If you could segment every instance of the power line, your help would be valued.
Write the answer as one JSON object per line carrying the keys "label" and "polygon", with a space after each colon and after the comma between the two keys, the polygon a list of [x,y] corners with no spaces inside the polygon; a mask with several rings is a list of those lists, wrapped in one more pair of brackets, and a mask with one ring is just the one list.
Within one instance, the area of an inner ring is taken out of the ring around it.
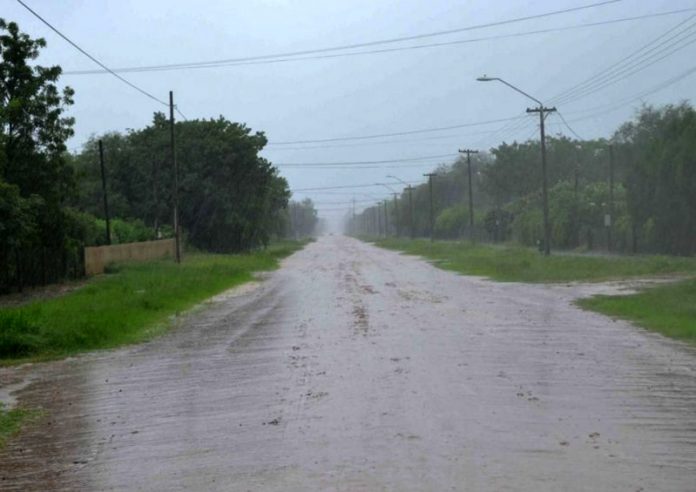
{"label": "power line", "polygon": [[442,161],[433,161],[429,162],[425,162],[414,164],[387,164],[365,165],[333,165],[311,166],[298,166],[292,167],[282,166],[283,169],[293,169],[310,168],[316,170],[353,170],[376,169],[392,169],[415,168],[424,168],[438,166],[444,164]]}
{"label": "power line", "polygon": [[[678,33],[657,44],[661,40],[691,21],[695,16],[690,16],[633,52],[602,71],[595,74],[584,81],[559,94],[549,101],[555,103],[570,102],[584,97],[650,66],[694,42],[693,40],[670,51],[667,51],[682,41],[691,37],[693,33],[687,35],[665,47],[663,46],[686,32],[693,27],[693,23]],[[528,123],[517,124],[513,122],[505,124],[498,132],[481,141],[492,141],[504,134],[516,133],[523,129]],[[689,75],[689,71],[673,82]],[[662,47],[660,51],[651,55],[649,54]],[[664,53],[668,52],[655,60],[655,57]],[[564,122],[571,132],[576,133]],[[649,93],[660,90],[659,87]],[[637,98],[631,98],[629,103]]]}
{"label": "power line", "polygon": [[502,137],[510,134],[510,132],[514,132],[519,129],[528,125],[529,125],[530,121],[527,114],[525,113],[508,119],[510,120],[500,128],[487,137],[484,137],[473,144],[474,147],[485,147],[484,142],[496,141]]}
{"label": "power line", "polygon": [[[567,99],[562,102],[573,102],[588,96],[629,77],[661,61],[675,53],[695,43],[696,41],[696,30],[685,38],[676,42],[654,55],[664,54],[657,58],[653,56],[651,60],[647,63],[627,67],[613,77],[604,82],[587,89],[571,98]],[[670,48],[690,37],[695,38],[686,43],[680,45],[668,52],[664,53],[666,49]]]}
{"label": "power line", "polygon": [[353,200],[333,201],[320,201],[312,200],[313,203],[319,205],[340,205],[356,203],[356,204],[375,203],[375,201],[383,199],[384,198],[378,199]]}
{"label": "power line", "polygon": [[369,197],[373,201],[381,198],[375,195],[370,193],[351,191],[334,191],[328,190],[330,191],[316,191],[312,192],[312,195],[318,195],[341,196],[360,196]]}
{"label": "power line", "polygon": [[[295,192],[319,191],[330,190],[344,189],[359,188],[365,188],[379,186],[383,185],[380,183],[373,183],[369,184],[351,185],[347,185],[324,187],[305,188],[299,189],[291,189],[290,191],[294,193]],[[415,181],[413,182],[406,182],[406,184],[420,184],[420,181]]]}
{"label": "power line", "polygon": [[[122,73],[141,73],[180,70],[219,68],[235,66],[258,65],[327,59],[387,53],[432,48],[445,47],[494,40],[520,37],[609,25],[624,22],[628,22],[688,12],[692,12],[696,9],[690,8],[655,13],[638,16],[620,18],[603,21],[536,30],[466,39],[435,43],[421,44],[401,47],[373,50],[342,53],[328,55],[304,56],[285,58],[280,57],[276,58],[244,61],[194,62],[202,64],[182,64],[141,66],[133,67],[122,67],[113,70]],[[64,72],[64,75],[87,75],[101,74],[105,72],[98,70],[70,70]],[[263,55],[269,57],[275,55]]]}
{"label": "power line", "polygon": [[300,167],[323,166],[345,166],[369,164],[379,164],[416,161],[452,157],[456,156],[458,154],[449,153],[447,154],[433,155],[429,156],[407,157],[395,159],[364,161],[335,162],[325,163],[320,162],[310,163],[273,163],[277,166],[291,167],[294,166]]}
{"label": "power line", "polygon": [[564,124],[568,129],[576,138],[580,140],[584,140],[568,123],[560,111],[557,110],[555,111],[561,119]]}
{"label": "power line", "polygon": [[332,142],[375,139],[385,137],[402,136],[423,133],[437,132],[484,125],[508,121],[517,118],[502,118],[492,120],[442,127],[429,128],[390,133],[355,136],[350,136],[327,138],[321,139],[305,140],[270,142],[267,146],[273,146],[301,144],[316,143]]}
{"label": "power line", "polygon": [[[659,61],[692,43],[692,41],[669,51],[674,46],[694,35],[687,32],[694,28],[694,23],[686,27],[679,32],[660,42],[658,42],[696,17],[691,16],[669,29],[659,36],[607,68],[594,74],[582,82],[564,91],[552,98],[549,102],[557,104],[579,99],[597,91],[621,79],[629,76]],[[665,45],[679,36],[683,36],[672,44]],[[668,52],[664,56],[654,59],[666,51]],[[658,52],[654,51],[661,47]]]}
{"label": "power line", "polygon": [[176,105],[175,104],[174,109],[185,121],[188,121],[188,118],[180,111]]}
{"label": "power line", "polygon": [[585,116],[571,121],[576,122],[581,121],[612,112],[627,105],[640,100],[647,96],[660,91],[696,73],[696,66],[694,66],[673,77],[655,85],[648,89],[628,97],[619,102],[613,104],[600,106],[574,112],[570,114],[592,113],[587,116]]}
{"label": "power line", "polygon": [[[583,140],[581,136],[574,131],[569,125],[569,123],[581,122],[590,119],[615,111],[637,101],[639,101],[645,97],[658,92],[690,76],[696,74],[696,65],[692,67],[643,91],[634,94],[625,98],[618,102],[606,105],[598,106],[568,113],[570,115],[586,115],[567,121],[560,112],[557,111],[562,120],[565,125],[578,139]],[[532,133],[525,139],[527,140],[532,137],[536,130],[535,128]]]}
{"label": "power line", "polygon": [[496,133],[498,130],[489,130],[467,133],[459,133],[447,135],[440,135],[416,138],[395,139],[375,142],[364,142],[337,144],[317,145],[293,147],[289,146],[285,147],[272,148],[273,152],[282,151],[312,150],[338,148],[349,148],[384,145],[399,144],[405,144],[416,143],[424,141],[429,141],[459,139],[465,136],[479,135]]}
{"label": "power line", "polygon": [[[328,55],[309,56],[286,58],[276,58],[264,60],[250,61],[213,63],[201,65],[193,65],[177,64],[176,66],[160,65],[133,67],[125,67],[113,69],[121,73],[140,73],[182,70],[232,67],[236,66],[257,65],[316,60],[379,54],[422,49],[444,47],[502,39],[512,38],[594,27],[639,20],[694,11],[695,9],[681,9],[671,11],[648,14],[641,16],[627,17],[598,22],[578,24],[560,27],[475,38],[436,43],[432,43],[393,48],[343,53]],[[89,75],[101,74],[105,72],[98,70],[66,70],[63,75]]]}
{"label": "power line", "polygon": [[21,0],[17,0],[17,2],[67,42],[88,58],[121,81],[149,98],[167,107],[168,103],[158,98],[152,94],[137,86],[124,78],[109,68],[104,64],[86,51],[61,32]]}
{"label": "power line", "polygon": [[[128,67],[116,70],[121,71],[150,71],[155,70],[218,66],[222,64],[233,64],[247,62],[269,60],[277,58],[294,57],[298,56],[332,52],[389,44],[441,36],[463,32],[501,26],[516,23],[574,12],[603,6],[619,2],[623,0],[606,0],[601,2],[521,17],[452,29],[386,39],[313,49],[274,54],[260,55],[245,57],[213,60],[198,62],[190,62],[156,65],[144,67]],[[73,71],[72,73],[87,73],[84,71]]]}

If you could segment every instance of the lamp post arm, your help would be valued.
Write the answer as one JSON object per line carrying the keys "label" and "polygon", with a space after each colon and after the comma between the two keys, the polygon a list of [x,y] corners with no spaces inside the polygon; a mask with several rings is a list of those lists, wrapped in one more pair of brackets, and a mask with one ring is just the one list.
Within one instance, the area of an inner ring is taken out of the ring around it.
{"label": "lamp post arm", "polygon": [[532,100],[536,102],[539,106],[543,106],[543,103],[539,100],[511,84],[504,80],[500,78],[497,77],[490,80],[497,80],[506,85],[512,89]]}
{"label": "lamp post arm", "polygon": [[408,183],[407,183],[401,179],[397,177],[392,175],[385,176],[388,178],[396,179],[396,180],[405,185],[408,186]]}

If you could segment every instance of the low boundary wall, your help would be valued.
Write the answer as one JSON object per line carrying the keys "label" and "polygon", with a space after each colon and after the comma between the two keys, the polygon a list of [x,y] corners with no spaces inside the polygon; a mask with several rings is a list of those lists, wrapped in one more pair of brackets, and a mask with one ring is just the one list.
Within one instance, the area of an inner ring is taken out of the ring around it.
{"label": "low boundary wall", "polygon": [[88,276],[103,273],[106,266],[112,262],[131,261],[142,261],[175,256],[175,238],[152,241],[139,242],[105,246],[91,247],[85,247],[84,257],[85,273]]}

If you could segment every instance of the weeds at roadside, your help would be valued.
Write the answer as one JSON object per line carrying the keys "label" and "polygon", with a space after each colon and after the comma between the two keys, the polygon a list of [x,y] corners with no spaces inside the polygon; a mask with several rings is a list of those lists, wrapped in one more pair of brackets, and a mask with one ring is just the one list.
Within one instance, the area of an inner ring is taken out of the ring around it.
{"label": "weeds at roadside", "polygon": [[656,331],[670,337],[696,343],[696,278],[677,283],[647,288],[635,294],[620,296],[611,296],[601,295],[579,300],[577,304],[584,308],[599,312],[606,315],[628,320],[653,331]]}
{"label": "weeds at roadside", "polygon": [[471,243],[462,241],[430,241],[423,239],[410,240],[406,239],[389,238],[374,241],[377,246],[422,256],[431,260],[440,268],[451,270],[464,274],[488,277],[500,281],[538,282],[545,283],[578,281],[593,282],[630,277],[675,274],[696,274],[696,258],[657,256],[598,256],[574,254],[553,254],[548,257],[541,255],[533,249],[519,246],[497,246]]}
{"label": "weeds at roadside", "polygon": [[631,321],[646,328],[674,338],[696,342],[696,278],[692,278],[696,273],[696,258],[657,256],[597,256],[573,254],[558,254],[546,257],[531,249],[517,246],[497,246],[477,244],[466,242],[415,240],[390,238],[375,241],[375,245],[429,258],[437,267],[465,274],[482,276],[501,281],[538,282],[566,282],[575,281],[594,282],[642,276],[685,275],[687,279],[671,284],[647,288],[636,294],[624,296],[597,296],[576,301],[580,307]]}
{"label": "weeds at roadside", "polygon": [[273,270],[278,267],[280,259],[302,248],[306,242],[284,241],[272,245],[262,251],[237,255],[195,254],[187,255],[180,266],[169,260],[118,265],[112,269],[115,273],[98,276],[82,288],[61,297],[38,301],[23,306],[0,309],[0,359],[6,363],[30,359],[41,359],[59,357],[89,350],[108,348],[145,340],[166,329],[168,318],[192,307],[196,304],[225,290],[253,279],[254,272]]}
{"label": "weeds at roadside", "polygon": [[1,401],[0,404],[0,449],[2,449],[10,438],[20,431],[23,425],[32,420],[37,418],[41,415],[40,411],[17,408],[8,409]]}

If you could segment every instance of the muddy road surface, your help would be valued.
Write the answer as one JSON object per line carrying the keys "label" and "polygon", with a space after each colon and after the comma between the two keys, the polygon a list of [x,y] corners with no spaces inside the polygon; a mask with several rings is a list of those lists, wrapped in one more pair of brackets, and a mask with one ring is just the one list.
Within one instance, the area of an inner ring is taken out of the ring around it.
{"label": "muddy road surface", "polygon": [[328,236],[284,261],[284,267],[257,284],[218,298],[205,309],[189,314],[172,332],[150,343],[51,363],[0,369],[3,391],[28,406],[44,408],[44,417],[0,451],[0,490],[34,490],[409,491],[696,491],[696,352],[690,347],[574,307],[572,299],[615,286],[549,286],[496,283],[440,270],[421,260],[382,250],[346,237]]}

